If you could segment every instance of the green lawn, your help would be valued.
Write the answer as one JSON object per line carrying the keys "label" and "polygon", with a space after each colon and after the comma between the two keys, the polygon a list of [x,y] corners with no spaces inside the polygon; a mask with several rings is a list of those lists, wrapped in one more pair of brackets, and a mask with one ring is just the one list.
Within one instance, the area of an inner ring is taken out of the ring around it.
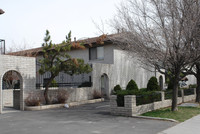
{"label": "green lawn", "polygon": [[174,112],[170,111],[170,108],[165,108],[149,112],[142,114],[142,116],[156,117],[165,118],[174,119],[180,122],[182,122],[193,117],[194,116],[200,114],[200,107],[178,107],[178,111]]}

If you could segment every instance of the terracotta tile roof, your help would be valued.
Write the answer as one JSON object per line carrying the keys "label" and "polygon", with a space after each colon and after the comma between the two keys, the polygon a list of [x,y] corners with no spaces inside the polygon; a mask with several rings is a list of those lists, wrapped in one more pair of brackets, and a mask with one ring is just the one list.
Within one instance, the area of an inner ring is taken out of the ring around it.
{"label": "terracotta tile roof", "polygon": [[[112,37],[116,35],[117,34],[114,34],[110,35],[102,35],[98,37],[95,37],[82,40],[78,40],[77,42],[79,42],[83,43],[86,48],[98,46],[102,45],[103,43],[105,44],[109,44],[107,43],[111,44],[112,43],[110,39]],[[38,47],[40,48],[35,48],[21,51],[15,52],[7,53],[7,55],[24,56],[31,57],[35,57],[41,54],[42,52],[42,47]],[[72,50],[75,50],[73,47]]]}
{"label": "terracotta tile roof", "polygon": [[15,52],[7,53],[6,55],[22,56],[32,57],[36,57],[41,51],[42,53],[42,47],[38,47],[40,48],[36,48],[25,50]]}

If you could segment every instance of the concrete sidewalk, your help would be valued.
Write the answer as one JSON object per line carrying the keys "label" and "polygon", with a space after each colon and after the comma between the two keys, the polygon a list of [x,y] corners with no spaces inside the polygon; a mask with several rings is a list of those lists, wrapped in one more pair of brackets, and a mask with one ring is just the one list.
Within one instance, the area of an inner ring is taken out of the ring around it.
{"label": "concrete sidewalk", "polygon": [[188,120],[186,120],[186,121],[175,126],[167,129],[157,134],[200,134],[200,115],[199,115],[197,116],[196,116]]}

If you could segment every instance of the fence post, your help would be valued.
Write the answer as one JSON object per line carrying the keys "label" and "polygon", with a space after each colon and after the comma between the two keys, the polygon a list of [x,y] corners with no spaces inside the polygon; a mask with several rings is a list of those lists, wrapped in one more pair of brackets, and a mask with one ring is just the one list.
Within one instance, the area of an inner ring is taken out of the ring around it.
{"label": "fence post", "polygon": [[115,115],[117,108],[117,101],[116,103],[117,96],[115,95],[111,95],[110,100],[110,106],[111,114],[114,115]]}
{"label": "fence post", "polygon": [[196,95],[196,88],[193,88],[194,92],[195,97]]}
{"label": "fence post", "polygon": [[182,102],[184,102],[184,90],[181,90],[181,92]]}
{"label": "fence post", "polygon": [[127,95],[124,97],[125,101],[125,108],[127,112],[126,115],[128,116],[132,116],[136,114],[136,96],[134,95]]}
{"label": "fence post", "polygon": [[160,93],[161,93],[161,101],[164,101],[165,99],[165,94],[162,90]]}

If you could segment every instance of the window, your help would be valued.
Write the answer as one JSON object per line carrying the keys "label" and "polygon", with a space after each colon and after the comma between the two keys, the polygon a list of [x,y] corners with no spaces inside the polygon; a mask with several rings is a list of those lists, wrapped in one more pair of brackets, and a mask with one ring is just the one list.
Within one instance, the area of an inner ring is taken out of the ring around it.
{"label": "window", "polygon": [[97,59],[97,49],[95,48],[90,48],[89,51],[89,60],[93,60]]}
{"label": "window", "polygon": [[104,47],[97,47],[97,59],[104,59]]}
{"label": "window", "polygon": [[89,60],[94,60],[98,59],[99,60],[103,60],[104,58],[104,47],[102,46],[103,47],[99,47],[89,48]]}

